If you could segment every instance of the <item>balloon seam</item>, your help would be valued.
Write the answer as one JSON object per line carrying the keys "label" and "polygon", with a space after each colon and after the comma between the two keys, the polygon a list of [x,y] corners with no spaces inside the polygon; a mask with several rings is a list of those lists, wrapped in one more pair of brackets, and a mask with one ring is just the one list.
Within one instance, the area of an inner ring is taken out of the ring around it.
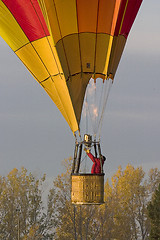
{"label": "balloon seam", "polygon": [[77,0],[76,1],[76,8],[77,22],[78,35],[79,47],[80,58],[81,68],[81,75],[83,71],[82,68],[83,70],[82,66],[82,62],[81,49],[80,39],[79,32],[79,18],[78,13]]}
{"label": "balloon seam", "polygon": [[100,0],[99,2],[98,0],[97,16],[96,27],[96,33],[95,46],[94,60],[94,75],[95,73],[96,66],[96,62],[97,48],[97,37],[98,23],[99,9]]}
{"label": "balloon seam", "polygon": [[56,16],[59,29],[60,35],[62,40],[62,44],[65,55],[66,60],[69,74],[70,76],[69,62],[68,64],[67,54],[66,53],[64,44],[61,30],[59,21],[56,7],[55,1],[53,0],[53,4],[54,2]]}
{"label": "balloon seam", "polygon": [[[48,31],[48,34],[47,34],[43,25],[39,16],[33,3],[32,0],[30,0],[31,3],[33,7],[38,18],[40,23],[45,35],[46,36],[50,36],[48,35],[49,33],[49,31],[47,25],[46,26]],[[41,15],[43,16],[43,14]],[[44,18],[45,17],[43,17],[43,18]],[[45,22],[45,24],[46,24],[46,23]]]}

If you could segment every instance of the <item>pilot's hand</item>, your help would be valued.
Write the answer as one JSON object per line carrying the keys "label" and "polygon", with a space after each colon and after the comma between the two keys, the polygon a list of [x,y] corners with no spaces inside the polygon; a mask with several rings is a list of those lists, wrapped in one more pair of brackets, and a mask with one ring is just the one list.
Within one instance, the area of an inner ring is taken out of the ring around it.
{"label": "pilot's hand", "polygon": [[84,148],[84,151],[87,153],[91,152],[90,151],[90,149],[86,148]]}

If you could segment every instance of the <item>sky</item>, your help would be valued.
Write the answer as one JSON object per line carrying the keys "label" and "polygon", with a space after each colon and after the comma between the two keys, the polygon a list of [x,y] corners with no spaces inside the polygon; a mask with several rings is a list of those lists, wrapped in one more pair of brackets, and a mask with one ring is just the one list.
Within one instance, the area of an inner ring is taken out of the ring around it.
{"label": "sky", "polygon": [[[107,177],[111,177],[117,170],[120,165],[124,170],[127,164],[131,164],[135,167],[142,166],[145,172],[152,168],[158,167],[160,170],[160,61],[160,13],[159,15],[160,4],[160,0],[144,0],[129,36],[109,97],[103,123],[101,143],[102,151],[107,158],[104,168]],[[62,161],[73,155],[74,145],[74,137],[69,127],[52,101],[46,93],[30,74],[24,66],[4,41],[0,37],[0,175],[6,176],[14,167],[19,169],[23,166],[33,173],[38,174],[46,173],[48,177],[54,177],[63,172]]]}

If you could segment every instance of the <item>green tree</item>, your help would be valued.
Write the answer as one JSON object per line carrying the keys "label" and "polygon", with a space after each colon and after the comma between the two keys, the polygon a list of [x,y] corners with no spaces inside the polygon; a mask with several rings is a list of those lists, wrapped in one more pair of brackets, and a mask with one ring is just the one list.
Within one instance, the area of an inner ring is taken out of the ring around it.
{"label": "green tree", "polygon": [[153,240],[160,240],[160,182],[159,185],[157,189],[156,189],[152,199],[148,205],[148,213],[151,223],[150,239]]}

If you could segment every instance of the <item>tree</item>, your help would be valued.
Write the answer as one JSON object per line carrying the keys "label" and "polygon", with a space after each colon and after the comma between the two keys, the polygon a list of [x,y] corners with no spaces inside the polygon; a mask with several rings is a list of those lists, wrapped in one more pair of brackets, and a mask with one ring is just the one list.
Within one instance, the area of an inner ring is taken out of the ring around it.
{"label": "tree", "polygon": [[131,165],[127,165],[126,169],[123,171],[120,166],[116,174],[112,178],[111,185],[108,180],[105,186],[106,203],[109,210],[112,211],[113,218],[111,220],[112,226],[111,237],[120,240],[122,239],[147,240],[148,238],[150,227],[150,223],[147,214],[147,204],[150,199],[153,192],[152,192],[156,185],[159,180],[160,172],[156,169],[151,169],[149,173],[149,178],[146,177],[144,172],[141,167],[135,168]]}
{"label": "tree", "polygon": [[152,199],[149,203],[148,206],[148,213],[151,223],[150,239],[153,240],[160,240],[160,182],[159,185],[157,189],[156,189]]}
{"label": "tree", "polygon": [[[120,166],[112,178],[111,182],[107,179],[105,186],[105,203],[99,206],[95,205],[73,205],[71,202],[71,180],[70,176],[72,161],[71,158],[64,161],[65,170],[63,174],[57,176],[53,183],[53,187],[50,190],[47,199],[47,205],[44,209],[43,200],[43,190],[45,182],[45,175],[39,179],[32,174],[27,172],[23,167],[20,171],[14,169],[9,173],[7,177],[0,177],[0,239],[11,240],[76,240],[129,240],[149,240],[150,222],[151,220],[151,232],[150,236],[158,232],[159,217],[155,217],[160,205],[158,201],[160,189],[155,190],[160,181],[160,172],[156,169],[151,169],[147,178],[141,167],[135,168],[129,164],[124,171]],[[153,193],[153,189],[155,193],[148,207],[150,210],[150,219],[147,213],[147,206]],[[158,240],[158,238],[150,238]]]}
{"label": "tree", "polygon": [[16,169],[14,169],[9,173],[7,177],[0,177],[0,220],[1,218],[0,225],[0,239],[12,240],[23,239],[35,239],[33,240],[40,239],[44,239],[46,226],[46,218],[47,214],[45,214],[43,210],[42,197],[42,187],[45,180],[45,174],[42,178],[38,179],[31,173],[28,174],[26,169],[23,168],[19,171]]}

